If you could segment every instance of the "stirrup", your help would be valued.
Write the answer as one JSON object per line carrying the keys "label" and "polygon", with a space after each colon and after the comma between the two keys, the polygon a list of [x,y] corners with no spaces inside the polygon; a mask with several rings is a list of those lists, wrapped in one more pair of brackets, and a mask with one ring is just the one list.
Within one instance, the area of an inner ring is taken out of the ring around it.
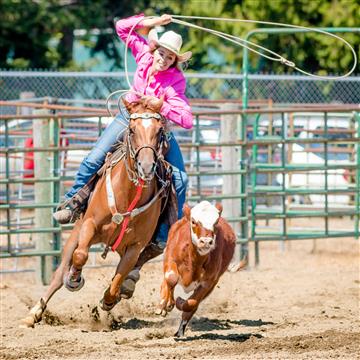
{"label": "stirrup", "polygon": [[53,215],[54,219],[58,221],[60,224],[64,224],[73,223],[80,218],[81,215],[83,211],[83,205],[82,201],[85,201],[80,198],[76,193],[72,198],[66,200],[59,205],[56,209],[56,211]]}
{"label": "stirrup", "polygon": [[61,224],[64,224],[73,223],[78,219],[80,218],[81,212],[77,209],[72,209],[67,207],[56,211],[57,212],[53,213],[53,218]]}

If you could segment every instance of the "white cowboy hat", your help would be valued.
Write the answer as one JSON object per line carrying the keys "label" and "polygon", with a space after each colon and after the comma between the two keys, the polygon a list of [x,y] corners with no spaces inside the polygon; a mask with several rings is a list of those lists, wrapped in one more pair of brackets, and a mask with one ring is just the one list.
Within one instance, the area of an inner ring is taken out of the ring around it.
{"label": "white cowboy hat", "polygon": [[148,35],[148,38],[150,47],[154,48],[160,46],[165,48],[176,54],[179,63],[185,62],[191,58],[193,52],[188,51],[180,55],[180,51],[182,44],[182,37],[178,34],[173,31],[168,31],[163,33],[159,39],[156,29],[151,29]]}

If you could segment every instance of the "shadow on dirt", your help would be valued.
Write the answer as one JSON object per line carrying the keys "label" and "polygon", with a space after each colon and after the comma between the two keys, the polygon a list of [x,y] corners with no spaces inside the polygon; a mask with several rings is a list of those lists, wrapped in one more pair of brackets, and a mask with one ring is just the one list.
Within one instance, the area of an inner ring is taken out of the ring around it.
{"label": "shadow on dirt", "polygon": [[122,329],[133,330],[147,328],[162,328],[165,326],[173,326],[178,323],[178,319],[164,319],[160,321],[154,321],[144,320],[136,318],[133,318],[126,321],[119,319],[118,320],[114,319],[113,318],[110,324],[110,329],[113,330],[118,330]]}
{"label": "shadow on dirt", "polygon": [[204,317],[202,317],[197,319],[193,319],[189,325],[192,331],[199,331],[204,332],[202,331],[221,330],[228,330],[234,327],[234,325],[238,325],[250,327],[257,327],[267,325],[274,325],[274,322],[268,322],[260,320],[262,319],[256,320],[225,320],[211,319]]}
{"label": "shadow on dirt", "polygon": [[246,341],[252,337],[261,338],[263,338],[263,336],[259,334],[254,333],[254,334],[250,333],[240,334],[228,334],[226,335],[210,333],[206,333],[198,336],[193,336],[181,338],[174,338],[175,341],[182,342],[198,340],[218,340],[227,341],[238,342],[242,342]]}
{"label": "shadow on dirt", "polygon": [[120,320],[118,321],[114,319],[112,321],[110,325],[111,330],[128,329],[136,329],[149,328],[153,327],[157,325],[157,322],[153,321],[148,321],[135,318],[134,318],[124,322]]}
{"label": "shadow on dirt", "polygon": [[[261,319],[257,320],[228,320],[211,319],[204,317],[199,318],[195,318],[190,322],[189,326],[192,331],[199,332],[203,332],[215,330],[228,330],[233,328],[237,326],[258,327],[266,325],[275,325],[271,322],[262,321]],[[178,325],[180,319],[165,319],[161,321],[154,321],[144,320],[136,318],[133,318],[126,321],[119,319],[112,319],[110,326],[111,330],[127,329],[130,330],[148,328],[161,328],[165,326],[171,326]]]}

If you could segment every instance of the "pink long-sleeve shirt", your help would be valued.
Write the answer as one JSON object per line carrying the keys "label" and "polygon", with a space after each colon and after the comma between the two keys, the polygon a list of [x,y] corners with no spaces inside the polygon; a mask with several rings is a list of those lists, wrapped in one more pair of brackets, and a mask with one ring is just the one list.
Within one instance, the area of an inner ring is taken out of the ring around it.
{"label": "pink long-sleeve shirt", "polygon": [[[128,45],[131,50],[137,64],[137,68],[133,80],[133,89],[138,92],[147,95],[158,97],[164,96],[164,102],[160,112],[163,116],[184,128],[190,129],[193,125],[193,118],[188,100],[185,95],[186,81],[182,71],[175,67],[167,70],[158,72],[153,75],[152,80],[149,81],[149,77],[150,69],[152,65],[154,57],[146,40],[135,31],[130,32],[131,28],[144,17],[142,14],[117,21],[116,26],[116,31],[119,37],[126,43],[129,35]],[[131,101],[135,100],[137,96],[133,95],[128,99]],[[137,24],[134,30],[143,27]]]}

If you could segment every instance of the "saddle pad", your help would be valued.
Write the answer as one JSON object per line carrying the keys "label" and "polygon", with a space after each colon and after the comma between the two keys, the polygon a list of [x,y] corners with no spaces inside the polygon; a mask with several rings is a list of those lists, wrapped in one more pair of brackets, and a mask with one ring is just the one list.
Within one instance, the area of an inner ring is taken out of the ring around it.
{"label": "saddle pad", "polygon": [[163,198],[162,209],[162,213],[160,217],[160,222],[164,221],[171,226],[174,223],[178,220],[177,215],[178,217],[178,209],[177,198],[175,188],[173,183],[171,180],[172,175],[172,171],[171,164],[164,160],[159,162],[157,173],[161,180],[159,180],[158,181],[159,186],[161,186],[161,181],[165,181],[169,179],[171,186],[167,189],[166,194]]}
{"label": "saddle pad", "polygon": [[115,149],[111,154],[110,151],[107,155],[104,163],[97,173],[100,177],[105,174],[106,170],[110,165],[113,166],[120,161],[123,157],[126,151],[126,150],[125,146],[123,142],[119,142],[114,145]]}

